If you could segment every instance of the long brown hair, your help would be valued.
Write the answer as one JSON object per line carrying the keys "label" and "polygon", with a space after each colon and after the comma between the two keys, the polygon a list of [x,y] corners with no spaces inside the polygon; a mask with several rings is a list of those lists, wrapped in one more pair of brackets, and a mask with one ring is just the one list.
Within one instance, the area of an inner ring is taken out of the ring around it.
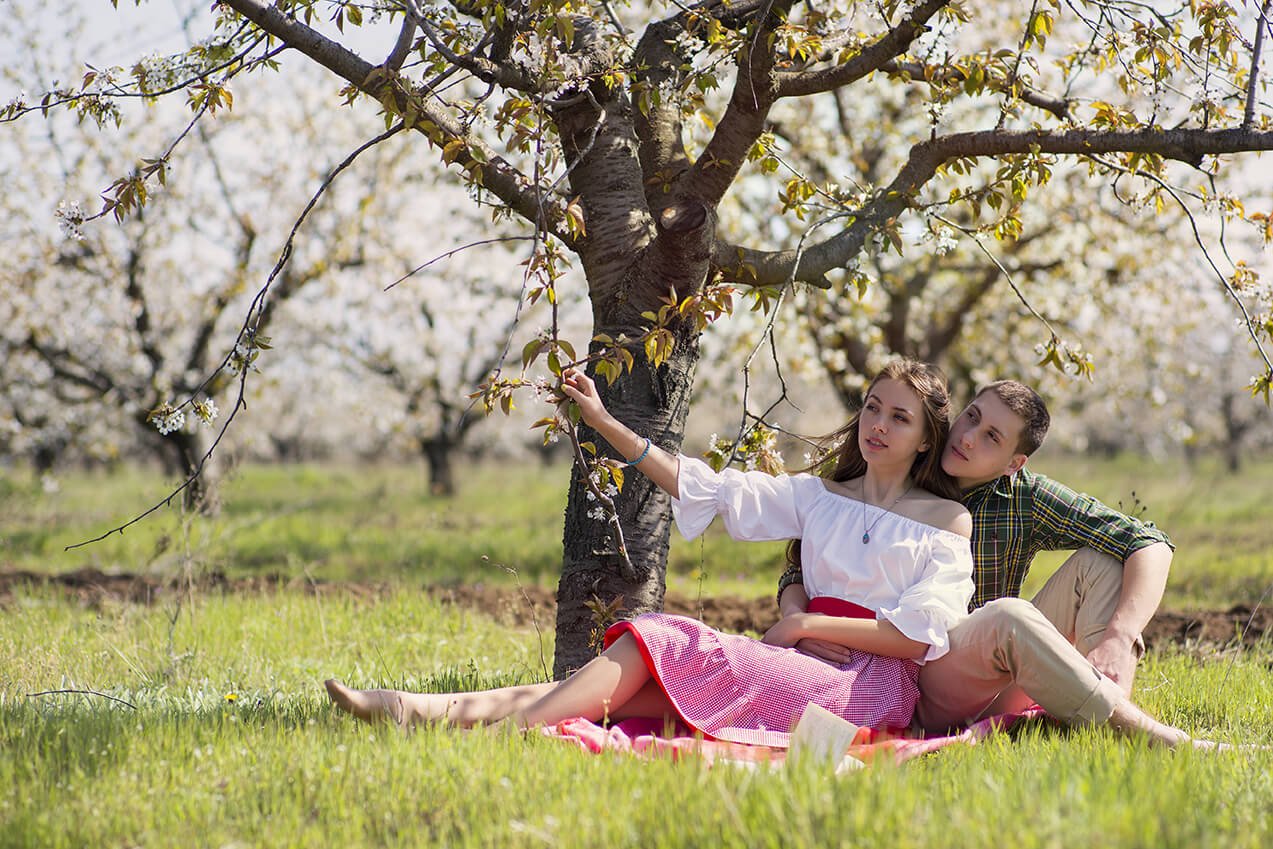
{"label": "long brown hair", "polygon": [[[951,402],[945,376],[936,366],[901,357],[889,363],[874,377],[863,396],[868,398],[879,381],[889,378],[903,383],[918,395],[922,403],[925,437],[930,447],[917,455],[909,473],[915,485],[942,497],[957,500],[960,494],[957,482],[941,468],[941,458],[950,427]],[[868,468],[859,443],[860,410],[852,416],[846,425],[819,440],[820,455],[806,471],[814,471],[822,477],[841,483],[864,475]],[[790,563],[799,565],[800,540],[793,540],[788,545],[787,558]]]}

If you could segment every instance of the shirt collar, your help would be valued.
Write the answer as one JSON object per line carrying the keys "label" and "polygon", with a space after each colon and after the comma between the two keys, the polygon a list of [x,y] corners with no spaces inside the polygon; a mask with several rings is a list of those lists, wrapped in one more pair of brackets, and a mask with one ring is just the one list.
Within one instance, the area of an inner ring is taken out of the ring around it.
{"label": "shirt collar", "polygon": [[1004,475],[997,478],[977,485],[967,490],[963,491],[961,500],[966,503],[980,500],[991,493],[1005,497],[1012,496],[1015,475]]}

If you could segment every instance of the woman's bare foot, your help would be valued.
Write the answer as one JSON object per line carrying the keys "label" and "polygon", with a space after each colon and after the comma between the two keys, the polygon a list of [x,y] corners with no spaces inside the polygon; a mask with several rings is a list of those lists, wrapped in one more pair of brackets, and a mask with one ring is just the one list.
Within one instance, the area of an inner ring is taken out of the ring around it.
{"label": "woman's bare foot", "polygon": [[404,704],[401,692],[390,690],[355,690],[344,685],[335,679],[328,679],[323,683],[333,703],[339,708],[361,720],[371,722],[390,720],[402,726],[404,716]]}

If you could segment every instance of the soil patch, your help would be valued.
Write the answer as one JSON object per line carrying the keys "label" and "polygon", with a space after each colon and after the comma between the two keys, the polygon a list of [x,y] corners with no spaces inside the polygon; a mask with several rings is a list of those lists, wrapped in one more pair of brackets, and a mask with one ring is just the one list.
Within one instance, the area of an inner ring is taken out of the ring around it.
{"label": "soil patch", "polygon": [[[191,583],[128,573],[110,574],[89,567],[53,576],[24,571],[0,571],[0,606],[11,601],[15,588],[26,586],[49,586],[61,591],[93,609],[109,603],[153,604],[191,587],[201,591],[226,593],[292,591],[321,595],[349,595],[370,599],[394,590],[391,585],[347,582],[323,582],[277,575],[231,578],[216,572],[200,576]],[[1148,647],[1175,645],[1195,649],[1234,645],[1255,646],[1273,629],[1273,608],[1239,604],[1224,610],[1159,611],[1143,634]],[[421,588],[432,597],[491,615],[505,625],[552,630],[555,622],[555,595],[551,589],[535,586],[516,587],[479,583],[460,585],[438,585]],[[752,631],[762,633],[776,621],[776,608],[772,595],[751,599],[734,596],[693,597],[669,593],[665,600],[666,612],[693,616],[715,628],[731,632]]]}

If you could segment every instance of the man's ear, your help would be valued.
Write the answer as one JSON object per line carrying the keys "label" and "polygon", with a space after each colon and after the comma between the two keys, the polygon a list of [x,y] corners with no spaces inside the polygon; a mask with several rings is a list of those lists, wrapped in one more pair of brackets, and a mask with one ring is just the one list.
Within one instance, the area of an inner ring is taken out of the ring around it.
{"label": "man's ear", "polygon": [[1004,472],[1005,475],[1011,475],[1020,470],[1026,463],[1028,459],[1028,455],[1022,453],[1018,453],[1013,455],[1009,463]]}

